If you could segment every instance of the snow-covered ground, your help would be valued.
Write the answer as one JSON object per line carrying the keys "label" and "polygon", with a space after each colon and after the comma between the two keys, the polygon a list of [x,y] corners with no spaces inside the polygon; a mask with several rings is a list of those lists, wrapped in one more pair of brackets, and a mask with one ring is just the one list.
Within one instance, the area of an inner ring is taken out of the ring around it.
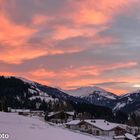
{"label": "snow-covered ground", "polygon": [[[36,118],[32,118],[18,115],[13,113],[6,113],[0,112],[0,133],[8,133],[10,136],[8,140],[79,140],[77,139],[84,140],[104,140],[104,138],[97,138],[93,136],[84,134],[77,132],[73,132],[69,130],[59,127],[50,125],[47,123],[40,120]],[[108,137],[107,139],[109,140]]]}

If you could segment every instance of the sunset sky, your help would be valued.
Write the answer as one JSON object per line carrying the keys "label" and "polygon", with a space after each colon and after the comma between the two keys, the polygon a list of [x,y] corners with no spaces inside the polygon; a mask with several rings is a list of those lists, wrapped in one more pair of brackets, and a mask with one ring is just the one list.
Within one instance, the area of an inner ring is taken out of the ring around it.
{"label": "sunset sky", "polygon": [[83,86],[97,86],[113,92],[119,94],[135,90],[140,89],[140,0],[0,0],[0,75],[13,75],[30,79],[50,86],[59,87],[66,89],[75,88]]}

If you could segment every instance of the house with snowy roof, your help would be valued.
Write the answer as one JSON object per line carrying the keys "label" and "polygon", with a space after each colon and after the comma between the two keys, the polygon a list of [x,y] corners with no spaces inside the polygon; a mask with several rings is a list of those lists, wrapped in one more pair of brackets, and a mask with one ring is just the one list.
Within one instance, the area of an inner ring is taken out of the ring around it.
{"label": "house with snowy roof", "polygon": [[75,120],[71,121],[65,124],[66,127],[70,129],[77,130],[79,129],[79,123],[82,121],[80,120]]}
{"label": "house with snowy roof", "polygon": [[27,115],[34,116],[44,117],[44,111],[42,110],[37,110],[23,109],[10,109],[9,112],[16,113],[20,115],[29,116]]}
{"label": "house with snowy roof", "polygon": [[30,109],[10,109],[10,112],[14,113],[18,113],[20,115],[26,115],[24,116],[29,115],[30,111]]}
{"label": "house with snowy roof", "polygon": [[35,116],[44,117],[45,115],[44,111],[42,110],[31,110],[30,112],[30,116]]}
{"label": "house with snowy roof", "polygon": [[134,135],[129,133],[125,133],[124,135],[116,136],[113,137],[114,140],[138,140]]}
{"label": "house with snowy roof", "polygon": [[45,116],[45,120],[48,121],[55,123],[64,123],[74,120],[74,116],[75,116],[74,112],[70,112],[61,111],[57,112],[51,112]]}
{"label": "house with snowy roof", "polygon": [[66,123],[66,127],[71,129],[75,129],[80,130],[80,131],[89,133],[94,135],[101,136],[112,136],[112,137],[116,135],[121,135],[125,134],[126,130],[118,124],[109,122],[105,120],[97,119],[93,120],[86,120],[78,121],[80,120],[75,120],[71,122]]}

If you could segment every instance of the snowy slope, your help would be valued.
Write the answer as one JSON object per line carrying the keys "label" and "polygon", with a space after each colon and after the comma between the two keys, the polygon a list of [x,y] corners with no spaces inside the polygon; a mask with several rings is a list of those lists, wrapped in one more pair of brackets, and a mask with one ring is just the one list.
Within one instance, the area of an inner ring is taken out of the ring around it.
{"label": "snowy slope", "polygon": [[[55,99],[50,96],[45,92],[44,92],[39,89],[38,90],[37,83],[36,82],[29,80],[25,78],[19,77],[14,77],[15,78],[20,80],[24,83],[29,85],[28,92],[30,93],[31,97],[28,99],[32,100],[39,99],[43,101],[44,99],[45,102],[54,101]],[[14,78],[12,77],[14,76],[4,76],[6,80],[7,79]]]}
{"label": "snowy slope", "polygon": [[27,90],[33,95],[28,99],[32,100],[39,99],[42,101],[44,100],[46,102],[58,100],[59,99],[55,99],[53,98],[45,92],[43,92],[40,90],[34,85],[33,87],[32,85],[32,89],[30,88]]}
{"label": "snowy slope", "polygon": [[128,113],[135,111],[133,112],[137,111],[136,112],[140,110],[140,90],[135,91],[130,93],[128,93],[119,97],[117,101],[117,103],[114,107],[113,110],[121,110],[126,112],[130,112]]}
{"label": "snowy slope", "polygon": [[[61,91],[56,88],[51,87],[40,84],[36,82],[31,81],[24,78],[20,78],[11,76],[8,77],[0,76],[0,98],[3,98],[3,96],[7,96],[4,98],[7,100],[8,104],[11,108],[21,108],[21,107],[34,109],[35,107],[35,102],[39,102],[43,104],[44,102],[53,104],[54,102],[61,101],[61,103],[65,103],[69,101],[71,102],[82,103],[86,103],[86,101],[80,98],[71,96]],[[15,103],[15,102],[19,104],[18,105],[16,104]],[[10,99],[9,97],[10,95]]]}
{"label": "snowy slope", "polygon": [[7,140],[79,140],[77,139],[84,140],[100,140],[92,136],[85,135],[78,133],[72,132],[66,129],[64,129],[57,127],[51,126],[48,124],[40,120],[26,117],[10,113],[4,113],[0,112],[0,128],[1,132],[8,133],[10,136],[11,137]]}

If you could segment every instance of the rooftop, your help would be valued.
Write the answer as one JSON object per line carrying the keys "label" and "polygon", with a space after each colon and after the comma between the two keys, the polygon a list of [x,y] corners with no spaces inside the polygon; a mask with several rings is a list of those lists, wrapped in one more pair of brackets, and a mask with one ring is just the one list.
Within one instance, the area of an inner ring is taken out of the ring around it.
{"label": "rooftop", "polygon": [[109,122],[105,120],[99,119],[95,119],[97,120],[85,120],[85,122],[86,122],[96,127],[97,127],[102,130],[107,130],[105,131],[110,130],[111,130],[117,127],[119,127],[119,124]]}

